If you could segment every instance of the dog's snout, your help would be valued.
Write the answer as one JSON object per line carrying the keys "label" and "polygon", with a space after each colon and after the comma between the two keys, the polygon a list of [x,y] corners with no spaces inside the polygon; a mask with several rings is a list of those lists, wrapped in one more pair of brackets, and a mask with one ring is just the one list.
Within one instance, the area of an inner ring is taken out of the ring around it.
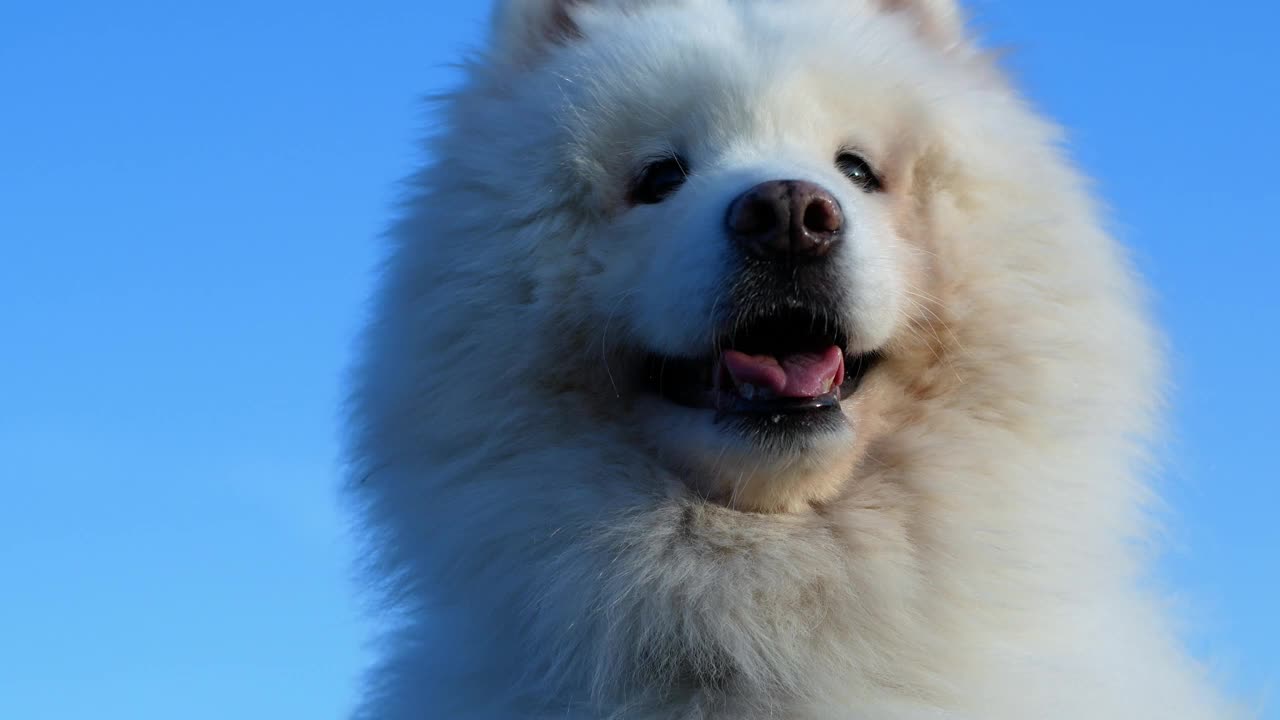
{"label": "dog's snout", "polygon": [[827,255],[839,240],[844,224],[844,217],[840,204],[830,192],[815,183],[796,180],[776,180],[759,184],[737,198],[730,206],[726,221],[729,234],[740,247],[754,257],[764,260],[814,259]]}

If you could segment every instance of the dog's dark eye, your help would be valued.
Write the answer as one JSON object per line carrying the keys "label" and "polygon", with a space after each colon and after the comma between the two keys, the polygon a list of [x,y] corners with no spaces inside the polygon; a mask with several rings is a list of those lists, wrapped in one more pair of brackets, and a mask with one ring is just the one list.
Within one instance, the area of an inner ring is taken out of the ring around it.
{"label": "dog's dark eye", "polygon": [[884,189],[881,181],[865,159],[854,153],[846,151],[840,153],[836,159],[837,168],[856,185],[867,192],[880,192]]}
{"label": "dog's dark eye", "polygon": [[679,157],[671,157],[656,161],[646,166],[636,180],[630,192],[630,200],[636,204],[656,204],[661,202],[683,185],[687,178],[685,164]]}

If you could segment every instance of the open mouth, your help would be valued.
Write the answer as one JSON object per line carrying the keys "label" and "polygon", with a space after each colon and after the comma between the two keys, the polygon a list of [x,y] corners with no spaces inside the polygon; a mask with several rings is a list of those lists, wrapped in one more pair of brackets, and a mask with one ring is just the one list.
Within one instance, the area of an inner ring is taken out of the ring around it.
{"label": "open mouth", "polygon": [[849,336],[836,325],[814,313],[795,310],[745,323],[719,340],[717,353],[701,358],[680,358],[651,355],[644,362],[644,381],[648,389],[674,403],[688,407],[714,410],[720,415],[764,415],[771,416],[819,413],[838,409],[842,400],[851,396],[881,357],[878,352],[849,353]]}

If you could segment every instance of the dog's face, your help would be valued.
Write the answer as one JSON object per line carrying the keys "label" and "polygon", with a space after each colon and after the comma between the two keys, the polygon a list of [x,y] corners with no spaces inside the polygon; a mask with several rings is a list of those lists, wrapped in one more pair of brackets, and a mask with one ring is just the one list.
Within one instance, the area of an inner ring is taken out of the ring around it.
{"label": "dog's face", "polygon": [[930,254],[920,221],[922,157],[937,144],[920,76],[940,53],[919,18],[852,0],[818,17],[843,19],[836,27],[815,27],[795,3],[686,0],[678,2],[623,2],[624,9],[590,3],[518,8],[507,33],[524,39],[551,35],[556,42],[516,46],[509,61],[522,67],[513,110],[548,128],[514,151],[531,174],[522,182],[555,200],[538,199],[562,220],[533,254],[541,284],[556,289],[548,311],[559,317],[567,347],[548,349],[584,361],[575,371],[587,391],[705,495],[749,510],[787,510],[830,497],[847,478],[878,423],[875,389],[880,368],[930,296]]}

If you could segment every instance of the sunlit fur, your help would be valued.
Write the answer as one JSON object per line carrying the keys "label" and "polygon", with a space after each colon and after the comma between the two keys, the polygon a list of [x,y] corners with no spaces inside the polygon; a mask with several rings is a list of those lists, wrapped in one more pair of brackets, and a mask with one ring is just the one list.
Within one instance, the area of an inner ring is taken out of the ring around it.
{"label": "sunlit fur", "polygon": [[[1231,717],[1168,631],[1160,604],[1142,590],[1146,446],[1156,416],[1160,365],[1139,292],[1119,249],[1103,231],[1083,181],[1060,156],[1057,130],[1033,114],[965,35],[949,0],[507,0],[498,7],[490,46],[467,64],[465,81],[440,107],[441,126],[393,238],[353,387],[350,491],[368,531],[369,571],[393,615],[357,719],[608,718],[1073,720]],[[777,178],[812,180],[832,189],[852,221],[840,267],[846,294],[828,310],[848,324],[858,349],[884,348],[886,358],[845,408],[847,427],[790,443],[735,434],[709,412],[682,408],[639,392],[636,365],[643,353],[694,354],[712,352],[732,250],[721,227],[728,202],[756,182]],[[690,181],[663,204],[630,206],[626,189],[646,161],[676,151],[689,162]],[[833,158],[847,146],[862,152],[883,176],[886,193],[866,194],[840,175]]]}

